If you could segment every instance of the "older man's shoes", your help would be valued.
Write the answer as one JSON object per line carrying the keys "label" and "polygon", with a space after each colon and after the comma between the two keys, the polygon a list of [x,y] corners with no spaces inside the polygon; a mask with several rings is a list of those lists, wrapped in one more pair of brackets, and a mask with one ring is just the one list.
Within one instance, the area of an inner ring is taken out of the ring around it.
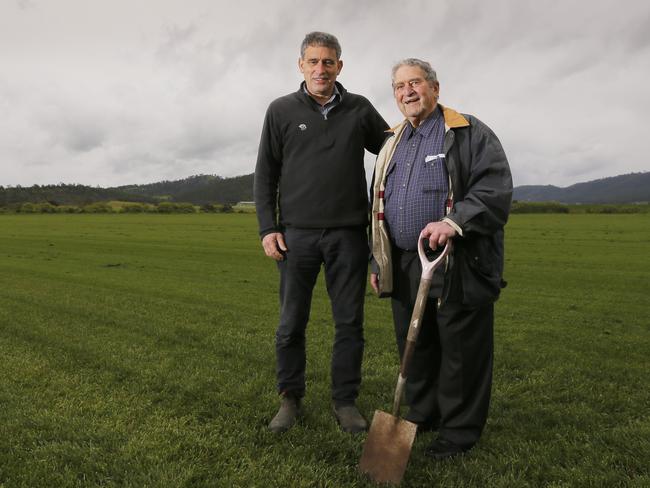
{"label": "older man's shoes", "polygon": [[472,446],[467,446],[456,444],[442,437],[437,437],[426,449],[424,454],[437,460],[449,459],[461,455],[470,450]]}
{"label": "older man's shoes", "polygon": [[275,433],[281,433],[290,429],[302,414],[301,409],[301,398],[297,396],[289,394],[286,394],[282,396],[280,408],[275,416],[268,425],[269,430]]}
{"label": "older man's shoes", "polygon": [[334,404],[334,415],[342,431],[349,433],[360,433],[366,431],[368,428],[368,424],[365,418],[361,414],[354,404],[344,404],[340,405]]}

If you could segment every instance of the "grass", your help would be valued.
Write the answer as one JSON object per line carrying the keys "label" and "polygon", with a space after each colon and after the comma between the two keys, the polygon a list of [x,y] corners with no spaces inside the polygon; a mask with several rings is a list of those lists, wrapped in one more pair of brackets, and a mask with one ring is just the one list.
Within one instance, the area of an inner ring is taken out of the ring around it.
{"label": "grass", "polygon": [[[307,416],[300,425],[278,438],[264,428],[278,404],[274,386],[274,331],[277,318],[277,274],[274,264],[262,255],[252,214],[135,215],[2,215],[0,223],[0,487],[105,486],[372,487],[356,470],[364,438],[340,433],[333,420],[329,402],[329,360],[333,335],[328,303],[322,281],[317,284],[308,336]],[[490,417],[482,440],[468,457],[433,464],[422,455],[433,434],[418,435],[403,486],[511,487],[648,486],[650,450],[650,329],[648,318],[650,215],[514,215],[507,227],[506,275],[509,284],[497,305],[495,376]],[[398,364],[388,303],[368,294],[366,308],[366,349],[360,407],[370,417],[375,408],[389,410]]]}

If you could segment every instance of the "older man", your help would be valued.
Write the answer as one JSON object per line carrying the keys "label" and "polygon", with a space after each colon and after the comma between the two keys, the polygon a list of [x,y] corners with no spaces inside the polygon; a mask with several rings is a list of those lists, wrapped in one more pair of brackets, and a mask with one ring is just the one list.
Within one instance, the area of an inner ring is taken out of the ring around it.
{"label": "older man", "polygon": [[503,231],[510,209],[512,186],[509,165],[499,140],[487,126],[471,115],[463,115],[438,103],[439,85],[435,72],[427,62],[410,58],[394,65],[392,78],[395,101],[406,119],[392,133],[377,158],[373,188],[373,256],[376,266],[371,276],[371,286],[382,296],[390,295],[398,350],[403,353],[410,318],[418,288],[421,267],[416,250],[421,230],[433,250],[453,240],[453,254],[434,277],[406,388],[406,400],[410,408],[405,418],[418,424],[421,429],[438,430],[439,434],[426,452],[438,460],[466,452],[478,441],[486,422],[491,390],[493,354],[493,306],[503,286]]}
{"label": "older man", "polygon": [[342,69],[341,48],[335,36],[320,32],[312,32],[303,39],[298,66],[305,79],[297,92],[276,99],[268,108],[263,128],[255,173],[254,192],[262,244],[266,255],[277,261],[280,274],[280,321],[276,332],[277,386],[282,399],[280,409],[268,426],[274,432],[282,432],[290,428],[301,414],[301,401],[305,392],[305,333],[314,285],[322,263],[335,325],[335,337],[331,363],[332,398],[335,416],[342,430],[349,432],[366,431],[367,423],[355,406],[361,379],[361,365],[364,343],[362,326],[368,251],[367,233],[368,205],[364,165],[364,148],[377,155],[385,136],[386,123],[366,98],[348,92],[336,80]]}

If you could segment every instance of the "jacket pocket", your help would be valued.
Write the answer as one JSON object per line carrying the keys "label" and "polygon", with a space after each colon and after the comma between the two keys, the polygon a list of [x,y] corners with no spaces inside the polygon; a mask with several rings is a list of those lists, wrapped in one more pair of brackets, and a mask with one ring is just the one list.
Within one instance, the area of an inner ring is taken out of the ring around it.
{"label": "jacket pocket", "polygon": [[479,306],[496,301],[499,296],[501,288],[502,253],[499,252],[493,239],[483,237],[467,243],[463,250],[463,257],[460,261],[463,296],[462,301],[464,305],[472,307]]}

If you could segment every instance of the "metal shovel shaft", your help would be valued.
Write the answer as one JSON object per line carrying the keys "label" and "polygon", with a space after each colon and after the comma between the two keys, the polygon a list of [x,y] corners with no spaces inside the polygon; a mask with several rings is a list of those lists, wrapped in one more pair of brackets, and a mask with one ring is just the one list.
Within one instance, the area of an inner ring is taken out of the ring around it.
{"label": "metal shovel shaft", "polygon": [[431,278],[421,278],[415,304],[411,318],[405,347],[402,358],[394,399],[392,414],[398,417],[401,402],[412,358],[419,333],[422,319],[426,305],[429,290],[432,282]]}
{"label": "metal shovel shaft", "polygon": [[393,408],[393,415],[398,416],[405,386],[408,376],[408,371],[412,358],[419,333],[433,276],[435,270],[443,261],[451,250],[451,241],[448,241],[445,247],[438,257],[432,261],[428,261],[424,248],[424,240],[421,233],[418,239],[418,254],[422,268],[421,277],[414,307],[409,326],[405,348],[402,357],[399,374],[394,397]]}

